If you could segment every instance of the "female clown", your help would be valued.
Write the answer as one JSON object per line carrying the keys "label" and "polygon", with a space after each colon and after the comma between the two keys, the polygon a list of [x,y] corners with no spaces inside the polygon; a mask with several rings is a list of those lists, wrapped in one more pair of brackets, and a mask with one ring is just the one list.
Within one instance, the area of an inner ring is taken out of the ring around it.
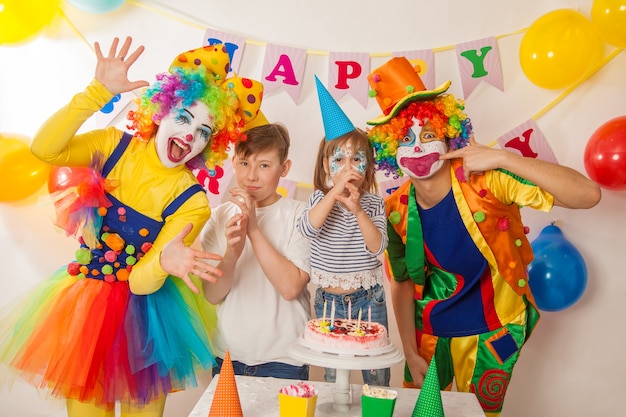
{"label": "female clown", "polygon": [[[257,82],[226,79],[230,61],[223,45],[213,45],[179,54],[167,73],[159,73],[151,86],[145,81],[130,81],[126,73],[143,52],[143,45],[130,52],[132,39],[128,37],[118,50],[119,40],[115,37],[106,56],[95,42],[97,62],[94,81],[44,123],[30,144],[34,155],[50,164],[69,167],[71,178],[52,195],[57,211],[57,224],[78,237],[80,244],[74,260],[36,288],[15,312],[14,319],[2,321],[11,325],[0,334],[0,361],[39,388],[47,388],[53,396],[66,399],[68,417],[113,416],[116,402],[120,402],[122,415],[162,416],[167,394],[197,385],[197,374],[216,365],[207,334],[211,328],[211,311],[198,291],[199,280],[192,270],[219,276],[222,272],[201,261],[195,261],[196,257],[219,259],[217,255],[191,250],[189,246],[211,214],[207,197],[188,165],[203,161],[210,170],[222,162],[230,145],[239,140],[244,123],[237,98],[238,88],[258,87]],[[76,134],[83,123],[117,94],[148,86],[128,116],[133,135],[112,127]],[[248,116],[257,114],[248,109]]]}

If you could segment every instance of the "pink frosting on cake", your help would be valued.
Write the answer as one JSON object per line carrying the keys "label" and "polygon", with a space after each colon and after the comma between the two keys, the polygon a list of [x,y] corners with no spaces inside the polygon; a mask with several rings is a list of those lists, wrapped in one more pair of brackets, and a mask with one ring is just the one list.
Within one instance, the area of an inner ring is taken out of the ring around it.
{"label": "pink frosting on cake", "polygon": [[357,321],[353,320],[349,321],[342,319],[335,319],[331,329],[329,320],[313,319],[308,322],[302,337],[302,344],[315,350],[319,350],[332,353],[361,352],[366,353],[370,351],[388,347],[390,343],[386,329],[382,324],[373,322],[370,323],[361,321],[359,327]]}

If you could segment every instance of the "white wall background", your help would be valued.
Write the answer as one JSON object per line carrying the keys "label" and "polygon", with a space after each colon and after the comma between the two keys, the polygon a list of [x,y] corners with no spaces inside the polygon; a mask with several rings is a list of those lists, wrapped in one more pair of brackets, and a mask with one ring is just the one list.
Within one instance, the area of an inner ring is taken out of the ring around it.
{"label": "white wall background", "polygon": [[[313,157],[323,133],[313,75],[327,79],[328,51],[372,52],[372,69],[385,62],[393,51],[444,47],[436,55],[436,84],[450,78],[452,94],[463,96],[454,51],[445,47],[466,41],[516,32],[551,10],[571,7],[589,16],[592,0],[489,0],[433,2],[416,0],[374,1],[369,0],[265,1],[218,2],[205,0],[128,1],[116,11],[101,15],[89,14],[63,4],[67,18],[74,24],[76,31],[59,15],[42,36],[18,46],[0,47],[0,132],[32,137],[41,123],[91,81],[96,60],[89,46],[98,41],[107,48],[113,36],[132,35],[137,44],[145,44],[146,51],[130,72],[131,78],[154,80],[154,73],[165,71],[177,53],[200,46],[206,27],[239,34],[248,40],[239,75],[259,79],[266,42],[309,49],[301,102],[297,106],[282,89],[264,98],[263,109],[269,120],[284,122],[291,132],[293,168],[288,178],[303,184],[312,183]],[[521,355],[505,403],[503,417],[599,416],[623,414],[622,382],[626,369],[623,348],[626,341],[623,318],[626,313],[626,283],[623,270],[626,192],[604,190],[601,204],[589,211],[569,211],[557,208],[550,214],[523,211],[533,240],[542,228],[554,220],[586,259],[589,283],[581,300],[564,311],[543,314],[540,324]],[[35,195],[17,203],[0,203],[0,309],[10,302],[72,258],[76,244],[53,227],[44,187]],[[536,121],[560,162],[584,173],[583,152],[590,135],[604,122],[626,113],[624,98],[626,91],[626,54],[622,53]],[[479,142],[487,144],[538,113],[563,92],[539,88],[528,81],[521,70],[518,57],[521,34],[502,37],[498,41],[504,77],[504,92],[482,83],[465,102]],[[19,381],[11,392],[0,390],[1,415],[22,416],[64,416],[64,404],[50,400]],[[172,395],[165,410],[168,417],[188,415],[207,382],[200,388]],[[339,102],[357,127],[381,113],[373,99],[366,110],[348,95]],[[392,371],[392,386],[401,384],[401,367]],[[390,332],[399,344],[393,317]],[[94,119],[84,125],[85,129],[96,128]],[[312,376],[318,380],[322,374],[316,370]],[[607,55],[614,48],[606,44]]]}

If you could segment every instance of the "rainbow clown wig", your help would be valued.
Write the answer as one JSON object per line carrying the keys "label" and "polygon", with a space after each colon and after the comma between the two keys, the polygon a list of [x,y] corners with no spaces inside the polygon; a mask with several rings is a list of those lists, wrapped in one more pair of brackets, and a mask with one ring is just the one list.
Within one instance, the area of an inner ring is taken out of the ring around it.
{"label": "rainbow clown wig", "polygon": [[206,104],[214,122],[214,131],[209,144],[201,155],[208,169],[212,169],[227,158],[230,145],[236,143],[240,138],[240,118],[237,113],[238,100],[234,91],[222,88],[216,74],[209,73],[202,65],[198,69],[174,67],[167,73],[157,74],[156,82],[145,90],[141,97],[137,99],[138,108],[127,115],[131,123],[127,128],[135,130],[134,136],[142,140],[147,141],[153,138],[158,127],[156,123],[171,113],[182,113],[184,108],[190,106],[197,101]]}
{"label": "rainbow clown wig", "polygon": [[429,120],[436,131],[438,138],[445,139],[450,149],[458,149],[467,145],[472,132],[471,122],[464,112],[464,102],[450,94],[443,94],[425,101],[414,101],[407,104],[385,123],[374,126],[368,130],[368,136],[375,151],[375,159],[377,170],[383,170],[387,176],[392,175],[396,178],[403,175],[396,161],[396,155],[400,140],[407,135],[408,131],[417,122],[421,127]]}

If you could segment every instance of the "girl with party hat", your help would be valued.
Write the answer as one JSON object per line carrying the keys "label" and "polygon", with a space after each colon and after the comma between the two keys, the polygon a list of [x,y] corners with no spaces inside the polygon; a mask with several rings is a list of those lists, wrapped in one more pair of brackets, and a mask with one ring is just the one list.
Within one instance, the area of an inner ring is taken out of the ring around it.
{"label": "girl with party hat", "polygon": [[[373,149],[364,131],[356,129],[316,76],[318,96],[324,124],[325,136],[320,143],[314,175],[314,191],[308,201],[305,211],[298,224],[299,229],[311,242],[311,282],[317,286],[314,305],[317,318],[328,317],[324,311],[330,306],[332,319],[357,319],[362,315],[363,319],[380,323],[387,327],[388,323],[381,261],[377,258],[387,247],[387,235],[384,202],[381,196],[376,193],[375,170]],[[381,386],[388,386],[390,381],[390,368],[362,370],[364,383]],[[332,383],[335,379],[335,369],[325,369],[325,380]]]}
{"label": "girl with party hat", "polygon": [[[51,395],[66,399],[68,417],[114,416],[116,402],[121,403],[121,415],[162,416],[167,394],[197,385],[198,373],[211,368],[215,363],[208,336],[213,325],[211,310],[199,293],[200,279],[211,279],[222,272],[197,258],[219,259],[219,256],[188,248],[211,213],[206,196],[188,164],[212,169],[223,161],[229,147],[240,139],[243,125],[257,114],[261,95],[255,82],[226,78],[230,60],[222,45],[209,46],[179,54],[167,73],[157,75],[156,82],[146,89],[128,116],[134,135],[111,127],[78,134],[80,125],[119,94],[149,85],[146,81],[129,81],[127,71],[143,52],[143,45],[131,53],[131,37],[118,48],[119,40],[115,37],[106,56],[95,43],[97,62],[94,81],[43,124],[30,145],[34,155],[50,164],[69,167],[68,178],[53,184],[57,223],[81,242],[74,260],[36,288],[12,314],[1,321],[8,326],[0,335],[0,361],[39,388],[47,388]],[[245,88],[245,96],[259,98],[256,110],[247,108],[242,113],[237,89]]]}

